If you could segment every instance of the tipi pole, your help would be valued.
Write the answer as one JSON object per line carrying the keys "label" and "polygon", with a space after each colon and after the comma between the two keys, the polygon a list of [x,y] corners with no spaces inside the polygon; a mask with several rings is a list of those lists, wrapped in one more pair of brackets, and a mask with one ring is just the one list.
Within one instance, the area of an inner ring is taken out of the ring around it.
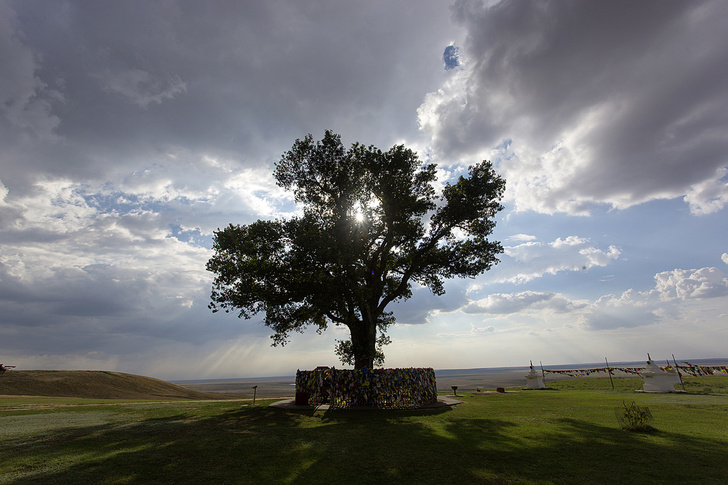
{"label": "tipi pole", "polygon": [[674,353],[672,355],[676,370],[680,380],[683,390],[685,390],[685,386],[680,373],[678,365],[675,358]]}
{"label": "tipi pole", "polygon": [[612,376],[612,372],[609,365],[607,358],[605,356],[605,362],[607,366],[607,369],[610,380],[611,386],[614,391],[614,386]]}

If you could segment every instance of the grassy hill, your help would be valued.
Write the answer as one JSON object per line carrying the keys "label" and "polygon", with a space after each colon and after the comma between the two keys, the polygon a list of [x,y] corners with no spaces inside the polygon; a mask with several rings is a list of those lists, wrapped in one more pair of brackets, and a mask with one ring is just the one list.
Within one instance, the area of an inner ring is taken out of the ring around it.
{"label": "grassy hill", "polygon": [[62,397],[105,399],[132,399],[177,400],[222,399],[234,397],[227,395],[200,392],[154,378],[123,373],[102,371],[69,371],[29,370],[19,371],[13,370],[0,375],[0,395]]}

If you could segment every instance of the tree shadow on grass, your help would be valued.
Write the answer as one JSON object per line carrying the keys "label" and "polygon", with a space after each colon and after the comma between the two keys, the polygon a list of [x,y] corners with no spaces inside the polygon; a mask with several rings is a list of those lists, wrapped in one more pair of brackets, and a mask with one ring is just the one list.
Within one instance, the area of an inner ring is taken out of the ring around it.
{"label": "tree shadow on grass", "polygon": [[0,483],[23,485],[45,483],[440,483],[446,482],[481,483],[679,483],[684,482],[723,483],[728,474],[726,443],[666,432],[643,435],[573,419],[560,419],[534,423],[488,418],[464,418],[455,413],[411,411],[384,412],[370,411],[290,412],[264,407],[245,407],[202,418],[182,414],[145,420],[79,428],[0,441],[3,464],[16,464],[14,473],[1,466]]}
{"label": "tree shadow on grass", "polygon": [[453,444],[471,452],[472,461],[467,465],[467,472],[486,481],[500,482],[599,483],[725,483],[728,472],[726,442],[698,438],[682,434],[657,431],[650,433],[632,433],[616,427],[608,427],[573,419],[564,418],[553,421],[555,425],[535,427],[532,433],[487,433],[486,429],[493,426],[480,419],[456,421],[446,428],[455,437]]}

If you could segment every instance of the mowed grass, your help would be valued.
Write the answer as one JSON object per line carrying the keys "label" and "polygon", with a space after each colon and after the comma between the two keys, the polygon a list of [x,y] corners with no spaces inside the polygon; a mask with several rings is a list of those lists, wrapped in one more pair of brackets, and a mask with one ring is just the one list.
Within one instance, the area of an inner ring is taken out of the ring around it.
{"label": "mowed grass", "polygon": [[[687,379],[686,387],[701,390],[682,394],[650,394],[633,392],[640,387],[641,379],[615,379],[615,391],[607,379],[572,379],[549,383],[551,390],[496,393],[475,392],[460,396],[464,403],[451,408],[415,411],[287,411],[266,406],[271,401],[209,402],[180,402],[120,405],[116,403],[34,409],[13,407],[12,399],[0,399],[0,483],[18,484],[47,483],[433,483],[728,483],[728,375]],[[654,418],[654,432],[636,433],[620,429],[613,409],[633,401],[649,408]]]}

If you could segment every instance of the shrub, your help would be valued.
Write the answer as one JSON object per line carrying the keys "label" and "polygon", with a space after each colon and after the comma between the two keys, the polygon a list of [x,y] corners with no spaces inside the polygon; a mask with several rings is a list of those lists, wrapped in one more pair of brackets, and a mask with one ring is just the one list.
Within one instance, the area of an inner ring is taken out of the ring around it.
{"label": "shrub", "polygon": [[648,408],[639,406],[634,401],[628,404],[623,401],[623,406],[614,409],[621,428],[630,431],[651,431],[655,429],[651,425],[653,418]]}

